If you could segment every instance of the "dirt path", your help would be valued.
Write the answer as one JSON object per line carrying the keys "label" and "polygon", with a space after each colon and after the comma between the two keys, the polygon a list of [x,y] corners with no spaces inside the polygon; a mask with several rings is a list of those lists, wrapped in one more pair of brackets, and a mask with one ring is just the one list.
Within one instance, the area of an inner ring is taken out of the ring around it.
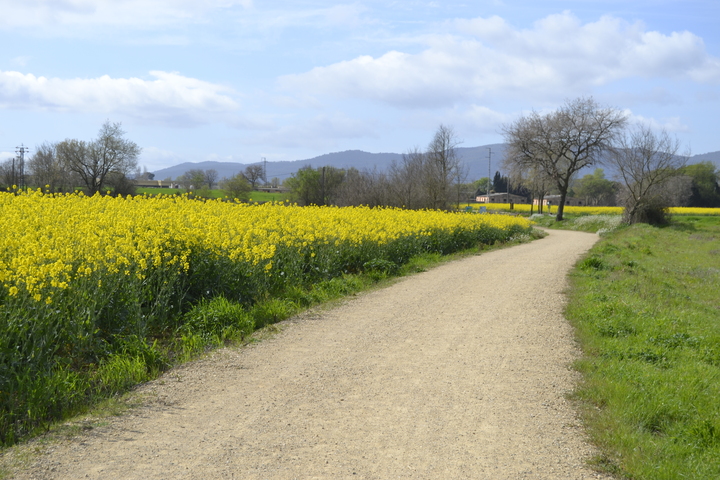
{"label": "dirt path", "polygon": [[568,366],[576,354],[571,331],[561,314],[567,269],[596,241],[596,235],[554,230],[546,239],[450,263],[353,299],[336,308],[284,323],[280,335],[247,348],[222,350],[203,360],[184,366],[143,387],[153,400],[143,407],[72,440],[54,445],[18,478],[49,479],[333,479],[342,478],[365,479],[575,479],[606,478],[583,466],[593,450],[585,443],[576,416],[564,397],[577,378]]}

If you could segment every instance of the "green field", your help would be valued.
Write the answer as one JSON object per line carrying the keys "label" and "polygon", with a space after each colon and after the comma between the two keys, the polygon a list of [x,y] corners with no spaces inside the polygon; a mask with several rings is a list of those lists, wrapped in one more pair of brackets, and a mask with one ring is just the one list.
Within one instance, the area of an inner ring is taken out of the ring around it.
{"label": "green field", "polygon": [[[250,200],[254,202],[285,201],[287,198],[287,194],[281,193],[271,193],[256,191],[250,192]],[[183,189],[158,188],[146,187],[137,187],[137,194],[158,195],[174,195],[188,193]],[[209,198],[223,198],[225,195],[221,189],[214,189],[201,192],[203,196],[207,196]]]}
{"label": "green field", "polygon": [[597,467],[625,478],[641,479],[720,478],[720,217],[675,217],[672,225],[662,228],[639,225],[619,228],[604,236],[574,271],[567,315],[575,327],[585,355],[576,365],[585,378],[575,396],[580,403],[591,437],[604,453],[593,461]]}

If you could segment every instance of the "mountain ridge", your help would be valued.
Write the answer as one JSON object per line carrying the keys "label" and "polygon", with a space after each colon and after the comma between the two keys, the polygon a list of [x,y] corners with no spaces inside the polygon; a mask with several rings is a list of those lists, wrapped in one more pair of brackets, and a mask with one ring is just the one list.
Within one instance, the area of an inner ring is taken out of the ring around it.
{"label": "mountain ridge", "polygon": [[[394,161],[399,162],[404,154],[386,152],[376,153],[367,152],[360,150],[347,150],[339,152],[332,152],[308,159],[267,162],[266,166],[268,179],[278,178],[282,181],[289,177],[300,169],[309,166],[314,167],[331,166],[337,168],[355,168],[361,171],[374,171],[385,172]],[[490,144],[476,147],[459,147],[455,150],[468,171],[467,180],[469,182],[488,176],[488,157],[490,157],[490,176],[501,170],[500,166],[506,150],[506,144]],[[233,162],[204,161],[202,162],[187,162],[154,171],[155,180],[174,179],[191,169],[217,169],[219,178],[228,178],[243,171],[247,166],[263,163],[261,162],[245,163]],[[690,156],[689,164],[709,161],[714,164],[720,169],[720,151]]]}

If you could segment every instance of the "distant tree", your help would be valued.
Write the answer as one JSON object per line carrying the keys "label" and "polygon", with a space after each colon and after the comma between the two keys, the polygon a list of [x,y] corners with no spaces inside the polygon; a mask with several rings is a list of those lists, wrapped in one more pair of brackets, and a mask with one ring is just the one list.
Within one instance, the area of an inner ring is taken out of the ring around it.
{"label": "distant tree", "polygon": [[496,171],[493,180],[492,185],[492,189],[497,193],[503,193],[508,192],[508,178],[503,176],[499,171]]}
{"label": "distant tree", "polygon": [[198,191],[204,187],[206,178],[204,170],[198,169],[190,169],[182,175],[176,179],[177,183],[188,192],[194,190]]}
{"label": "distant tree", "polygon": [[423,185],[429,204],[427,208],[440,209],[449,209],[451,204],[455,199],[457,191],[456,185],[463,183],[467,175],[456,152],[457,147],[460,143],[452,128],[441,124],[438,128],[425,154],[425,168],[423,174]]}
{"label": "distant tree", "polygon": [[534,214],[534,201],[538,200],[538,213],[543,213],[544,205],[544,197],[549,194],[555,183],[545,172],[536,165],[527,166],[520,164],[511,163],[509,166],[511,168],[509,178],[511,189],[515,189],[524,192],[524,196],[529,196],[531,203],[530,214]]}
{"label": "distant tree", "polygon": [[327,205],[336,204],[340,192],[340,188],[345,178],[345,171],[331,166],[320,167],[314,170],[310,165],[302,168],[285,181],[285,185],[290,189],[290,196],[293,201],[301,205]]}
{"label": "distant tree", "polygon": [[91,142],[69,139],[57,144],[56,153],[58,158],[68,170],[77,174],[87,189],[89,196],[102,191],[110,174],[121,174],[126,176],[137,167],[137,158],[142,150],[135,143],[123,138],[124,133],[120,123],[111,123],[107,120],[101,128],[97,138]]}
{"label": "distant tree", "polygon": [[309,165],[300,169],[285,181],[285,185],[290,189],[290,197],[292,201],[304,206],[311,205],[322,205],[322,198],[320,188],[320,172]]}
{"label": "distant tree", "polygon": [[386,175],[375,170],[362,172],[354,168],[350,168],[345,173],[345,177],[336,195],[336,205],[342,206],[365,205],[372,207],[388,205],[389,201],[388,184]]}
{"label": "distant tree", "polygon": [[411,209],[417,209],[426,208],[427,203],[424,186],[426,156],[417,147],[402,155],[400,162],[393,160],[389,166],[388,185],[390,196],[387,205]]}
{"label": "distant tree", "polygon": [[556,111],[544,115],[534,112],[502,127],[508,149],[504,162],[506,170],[534,169],[553,180],[560,196],[556,219],[562,221],[565,201],[573,177],[578,171],[599,162],[601,154],[613,146],[614,141],[626,125],[626,116],[616,109],[600,107],[592,98],[580,98],[567,102]]}
{"label": "distant tree", "polygon": [[485,195],[489,193],[492,187],[492,183],[489,177],[483,177],[472,183],[475,190],[475,196]]}
{"label": "distant tree", "polygon": [[258,184],[261,180],[265,182],[264,175],[264,170],[263,165],[257,164],[252,165],[248,165],[244,170],[243,174],[254,190],[256,189]]}
{"label": "distant tree", "polygon": [[137,167],[135,172],[134,179],[137,180],[147,181],[151,181],[154,179],[155,175],[154,173],[148,172],[147,167],[143,166],[141,170],[140,167]]}
{"label": "distant tree", "polygon": [[4,187],[11,187],[19,184],[17,175],[14,167],[16,160],[15,158],[11,158],[6,160],[0,164],[0,184]]}
{"label": "distant tree", "polygon": [[252,189],[250,184],[242,173],[232,176],[232,177],[221,182],[221,187],[225,196],[229,197],[231,199],[235,199],[243,201],[248,201],[250,197],[249,196]]}
{"label": "distant tree", "polygon": [[387,179],[388,201],[389,205],[413,209],[449,209],[463,197],[464,193],[463,185],[468,174],[457,154],[456,147],[460,142],[451,128],[440,124],[425,152],[421,151],[416,147],[403,155],[401,161],[392,161],[388,171]]}
{"label": "distant tree", "polygon": [[204,182],[207,186],[211,191],[213,187],[217,181],[218,177],[218,173],[217,170],[213,169],[208,169],[204,171]]}
{"label": "distant tree", "polygon": [[671,177],[663,186],[663,197],[669,207],[684,207],[688,206],[692,195],[693,180],[691,176],[683,175],[680,171],[678,175]]}
{"label": "distant tree", "polygon": [[576,197],[583,199],[586,205],[615,205],[615,197],[617,190],[617,184],[605,178],[604,170],[601,168],[596,168],[593,173],[584,176],[575,182],[573,187]]}
{"label": "distant tree", "polygon": [[679,141],[670,137],[665,130],[656,135],[648,125],[638,125],[621,137],[617,148],[611,151],[610,160],[617,171],[623,185],[621,193],[624,210],[624,219],[628,224],[641,223],[660,224],[667,223],[667,208],[669,204],[667,190],[670,180],[681,175],[689,154],[679,155],[680,145]]}
{"label": "distant tree", "polygon": [[45,188],[46,186],[52,191],[72,191],[75,185],[80,181],[74,173],[66,170],[57,155],[57,144],[45,142],[35,148],[35,152],[28,162],[27,168],[29,175],[29,184],[38,187]]}
{"label": "distant tree", "polygon": [[682,173],[691,178],[692,182],[691,191],[691,195],[689,199],[688,205],[692,207],[720,207],[720,172],[716,170],[715,164],[709,162],[703,162],[695,164],[687,165],[682,169]]}
{"label": "distant tree", "polygon": [[112,194],[115,196],[120,196],[135,195],[137,192],[137,187],[135,182],[122,173],[118,172],[111,172],[106,179],[106,185],[112,189]]}

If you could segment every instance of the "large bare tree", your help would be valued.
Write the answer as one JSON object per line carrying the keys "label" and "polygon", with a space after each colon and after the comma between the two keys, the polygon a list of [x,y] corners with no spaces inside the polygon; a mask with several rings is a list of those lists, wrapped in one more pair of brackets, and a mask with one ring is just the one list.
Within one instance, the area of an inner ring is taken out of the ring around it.
{"label": "large bare tree", "polygon": [[59,143],[57,147],[57,156],[69,170],[76,173],[85,185],[90,196],[102,190],[105,185],[109,175],[116,176],[120,175],[125,176],[137,168],[137,158],[142,150],[133,142],[122,137],[126,134],[121,128],[121,124],[106,121],[101,128],[97,138],[91,142],[69,139]]}
{"label": "large bare tree", "polygon": [[425,157],[424,187],[429,203],[427,207],[437,209],[448,209],[454,197],[453,187],[461,183],[465,180],[466,173],[456,151],[457,146],[461,143],[458,139],[452,128],[441,124],[438,128],[428,147]]}
{"label": "large bare tree", "polygon": [[502,127],[508,149],[504,163],[508,170],[537,169],[552,180],[561,195],[556,217],[558,221],[562,220],[567,193],[574,175],[580,170],[599,162],[602,154],[612,148],[617,137],[623,130],[627,122],[626,116],[617,109],[599,106],[591,97],[568,101],[556,111],[544,115],[534,112]]}
{"label": "large bare tree", "polygon": [[[682,169],[689,159],[689,153],[679,154],[681,144],[677,138],[673,138],[664,130],[657,134],[647,125],[638,125],[619,139],[618,147],[611,152],[610,159],[623,185],[622,200],[625,208],[623,217],[627,223],[646,223],[659,224],[667,222],[666,213],[672,191],[677,189],[671,180],[683,175]],[[689,198],[689,187],[686,194]]]}
{"label": "large bare tree", "polygon": [[460,143],[451,127],[440,125],[424,153],[416,148],[403,155],[401,162],[393,162],[390,166],[388,175],[390,196],[388,203],[392,205],[413,209],[427,208],[434,209],[449,209],[451,205],[457,198],[457,187],[465,181],[466,171],[456,152],[456,147]]}

